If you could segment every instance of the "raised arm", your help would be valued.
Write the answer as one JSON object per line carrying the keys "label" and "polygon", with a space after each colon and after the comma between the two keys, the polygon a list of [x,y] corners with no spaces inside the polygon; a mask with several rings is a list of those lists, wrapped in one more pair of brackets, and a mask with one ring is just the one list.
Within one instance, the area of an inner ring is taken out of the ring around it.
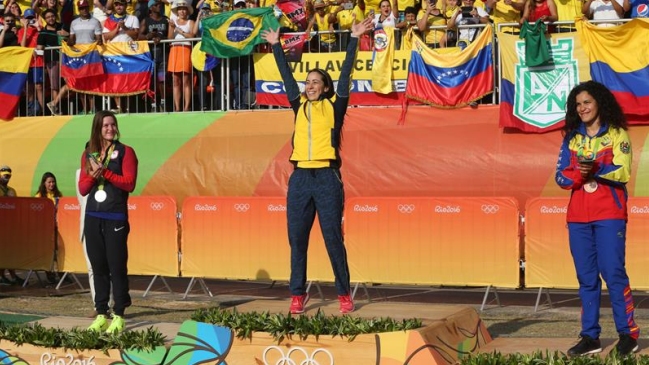
{"label": "raised arm", "polygon": [[281,76],[284,84],[289,102],[292,102],[300,97],[300,91],[297,83],[291,71],[280,43],[279,38],[279,27],[275,30],[271,29],[262,32],[262,38],[268,42],[272,47],[273,54]]}
{"label": "raised arm", "polygon": [[345,59],[341,68],[340,76],[338,81],[336,93],[342,97],[348,97],[350,92],[351,73],[356,57],[358,44],[358,40],[364,32],[373,28],[372,18],[367,18],[357,24],[354,20],[351,30],[351,36],[347,48]]}

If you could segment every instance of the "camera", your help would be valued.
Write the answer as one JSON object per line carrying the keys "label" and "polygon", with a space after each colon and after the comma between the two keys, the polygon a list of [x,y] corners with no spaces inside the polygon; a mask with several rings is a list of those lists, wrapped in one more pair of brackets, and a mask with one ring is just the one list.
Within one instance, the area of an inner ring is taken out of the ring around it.
{"label": "camera", "polygon": [[32,25],[36,24],[36,19],[33,18],[29,19],[28,24],[28,25]]}
{"label": "camera", "polygon": [[472,17],[471,12],[473,11],[473,7],[467,6],[462,6],[461,9],[462,16],[463,18],[467,18]]}

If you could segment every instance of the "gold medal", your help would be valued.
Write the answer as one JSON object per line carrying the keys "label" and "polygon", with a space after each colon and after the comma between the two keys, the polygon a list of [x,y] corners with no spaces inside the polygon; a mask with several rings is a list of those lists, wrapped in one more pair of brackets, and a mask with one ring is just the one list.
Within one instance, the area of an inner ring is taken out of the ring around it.
{"label": "gold medal", "polygon": [[100,203],[105,201],[107,197],[107,193],[103,190],[97,190],[95,194],[94,195],[95,200]]}
{"label": "gold medal", "polygon": [[598,187],[598,183],[594,180],[588,180],[583,186],[584,190],[588,193],[592,193],[596,191]]}

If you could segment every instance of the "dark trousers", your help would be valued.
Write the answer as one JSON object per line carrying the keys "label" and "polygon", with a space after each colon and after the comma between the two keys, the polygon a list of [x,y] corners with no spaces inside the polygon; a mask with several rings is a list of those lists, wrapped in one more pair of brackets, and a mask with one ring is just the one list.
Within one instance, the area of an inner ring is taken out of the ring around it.
{"label": "dark trousers", "polygon": [[291,273],[289,286],[292,295],[305,295],[305,289],[307,269],[307,254],[310,233],[317,213],[326,247],[335,277],[335,285],[339,295],[346,295],[350,293],[350,277],[342,232],[342,220],[344,197],[344,190],[339,170],[331,168],[309,169],[298,168],[292,174],[288,182],[287,205],[288,233],[291,250]]}
{"label": "dark trousers", "polygon": [[587,335],[593,338],[599,338],[601,328],[599,324],[602,283],[600,277],[604,279],[607,285],[616,329],[619,334],[629,334],[637,338],[640,330],[634,320],[634,305],[628,278],[625,268],[625,253],[626,223],[623,219],[616,220],[604,220],[587,223],[568,223],[570,247],[579,283],[579,294],[582,304],[582,325],[581,336]]}
{"label": "dark trousers", "polygon": [[125,308],[131,305],[131,298],[129,294],[129,287],[127,267],[128,258],[127,239],[130,229],[128,221],[102,219],[86,215],[84,225],[87,253],[92,266],[95,291],[95,307],[98,313],[102,314],[107,313],[111,287],[113,291],[114,305],[113,311],[117,315],[123,316]]}

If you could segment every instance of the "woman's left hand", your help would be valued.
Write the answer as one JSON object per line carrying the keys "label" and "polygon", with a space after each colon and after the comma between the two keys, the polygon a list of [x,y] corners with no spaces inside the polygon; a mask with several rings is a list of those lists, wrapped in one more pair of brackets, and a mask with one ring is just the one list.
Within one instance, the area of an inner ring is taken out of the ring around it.
{"label": "woman's left hand", "polygon": [[[369,30],[373,30],[374,26],[373,25],[372,20],[369,16],[362,21],[363,22],[358,23],[354,23],[352,24],[351,33],[353,37],[359,37],[367,31]],[[355,14],[354,17],[354,22],[355,20]]]}
{"label": "woman's left hand", "polygon": [[99,163],[93,158],[89,158],[90,168],[89,173],[94,179],[98,179],[102,176],[103,170],[103,165]]}

